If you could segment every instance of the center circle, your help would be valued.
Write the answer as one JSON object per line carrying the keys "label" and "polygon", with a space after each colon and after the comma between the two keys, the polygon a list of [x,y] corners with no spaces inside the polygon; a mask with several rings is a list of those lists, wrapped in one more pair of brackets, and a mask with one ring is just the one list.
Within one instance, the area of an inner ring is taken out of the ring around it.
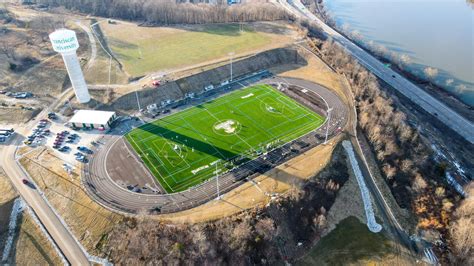
{"label": "center circle", "polygon": [[228,119],[226,120],[221,120],[216,122],[213,126],[213,132],[217,134],[223,136],[235,135],[236,134],[241,130],[241,124],[237,121],[232,119]]}

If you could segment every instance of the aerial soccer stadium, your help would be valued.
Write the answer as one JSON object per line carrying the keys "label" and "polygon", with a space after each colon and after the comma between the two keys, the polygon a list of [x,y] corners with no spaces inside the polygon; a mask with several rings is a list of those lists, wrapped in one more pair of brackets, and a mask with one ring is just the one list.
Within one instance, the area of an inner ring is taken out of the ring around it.
{"label": "aerial soccer stadium", "polygon": [[233,92],[211,101],[190,108],[136,128],[126,135],[127,140],[165,190],[169,193],[182,191],[199,184],[218,174],[222,174],[246,162],[265,155],[269,151],[320,127],[325,118],[302,105],[269,85],[257,85]]}

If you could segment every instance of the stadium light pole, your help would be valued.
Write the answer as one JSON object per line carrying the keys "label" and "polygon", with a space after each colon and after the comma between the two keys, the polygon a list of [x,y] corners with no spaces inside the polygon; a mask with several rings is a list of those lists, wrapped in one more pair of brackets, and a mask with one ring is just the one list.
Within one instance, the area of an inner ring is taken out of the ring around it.
{"label": "stadium light pole", "polygon": [[135,93],[137,101],[138,106],[138,110],[140,113],[141,107],[139,101],[138,93],[136,89]]}
{"label": "stadium light pole", "polygon": [[326,126],[326,132],[324,144],[327,144],[328,136],[328,131],[330,123],[331,114],[332,108],[328,108],[328,120]]}
{"label": "stadium light pole", "polygon": [[217,167],[217,162],[216,165],[216,175],[217,191],[217,196],[216,200],[220,200],[220,196],[219,181],[219,177]]}
{"label": "stadium light pole", "polygon": [[230,52],[228,55],[230,56],[230,81],[234,80],[233,79],[233,57],[235,53],[234,52]]}

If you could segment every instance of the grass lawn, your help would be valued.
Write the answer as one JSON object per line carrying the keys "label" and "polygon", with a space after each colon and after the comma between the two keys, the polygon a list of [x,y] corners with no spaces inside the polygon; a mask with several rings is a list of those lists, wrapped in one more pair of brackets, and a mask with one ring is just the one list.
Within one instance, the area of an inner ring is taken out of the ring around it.
{"label": "grass lawn", "polygon": [[239,162],[254,158],[260,154],[277,146],[299,137],[317,128],[324,122],[324,118],[310,110],[268,85],[259,85],[230,93],[215,100],[193,107],[142,126],[133,130],[126,135],[127,139],[164,188],[169,192],[181,191],[198,184],[214,176],[216,171],[221,172],[233,167],[232,159],[239,158]]}
{"label": "grass lawn", "polygon": [[287,42],[289,37],[282,34],[269,33],[256,30],[251,26],[244,26],[244,30],[240,32],[238,24],[197,25],[182,27],[139,27],[133,24],[119,22],[118,24],[102,24],[101,27],[107,37],[109,46],[124,66],[125,70],[132,76],[140,76],[150,72],[189,66],[227,57],[230,52],[241,53],[253,51],[277,44],[281,45]]}
{"label": "grass lawn", "polygon": [[320,240],[317,244],[302,260],[297,263],[299,265],[338,265],[357,264],[358,261],[365,260],[371,260],[371,258],[379,258],[385,255],[393,252],[391,241],[382,233],[373,233],[368,230],[366,225],[362,223],[356,218],[352,216],[340,222],[334,230]]}

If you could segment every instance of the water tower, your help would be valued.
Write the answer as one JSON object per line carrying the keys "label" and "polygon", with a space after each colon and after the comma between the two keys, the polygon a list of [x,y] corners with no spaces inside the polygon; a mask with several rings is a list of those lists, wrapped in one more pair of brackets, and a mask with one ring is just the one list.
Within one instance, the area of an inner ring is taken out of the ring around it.
{"label": "water tower", "polygon": [[71,83],[74,89],[77,100],[81,103],[86,103],[90,101],[90,97],[86,83],[82,72],[80,64],[75,51],[79,48],[79,44],[77,40],[75,32],[71,30],[63,29],[59,29],[50,34],[49,36],[54,50],[62,55]]}

